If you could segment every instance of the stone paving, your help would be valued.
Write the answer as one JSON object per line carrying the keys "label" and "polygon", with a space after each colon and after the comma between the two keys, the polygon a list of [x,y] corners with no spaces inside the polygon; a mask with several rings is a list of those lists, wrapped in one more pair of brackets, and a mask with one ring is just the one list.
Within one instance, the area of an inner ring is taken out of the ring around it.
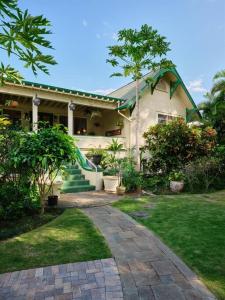
{"label": "stone paving", "polygon": [[54,266],[25,270],[2,274],[0,274],[0,300],[73,300],[116,300],[123,299],[122,289],[117,267],[114,259],[113,258],[99,260],[86,262],[65,264]]}
{"label": "stone paving", "polygon": [[88,191],[90,192],[70,193],[62,194],[60,195],[60,199],[58,205],[60,207],[67,208],[76,207],[80,208],[85,207],[92,207],[106,205],[114,202],[118,200],[120,197],[115,194],[110,194],[103,191]]}
{"label": "stone paving", "polygon": [[135,299],[164,300],[212,300],[216,299],[206,288],[193,272],[167,247],[150,231],[125,214],[109,206],[93,208],[82,209],[93,221],[105,237],[108,242],[116,261],[122,283],[124,299],[135,300]]}

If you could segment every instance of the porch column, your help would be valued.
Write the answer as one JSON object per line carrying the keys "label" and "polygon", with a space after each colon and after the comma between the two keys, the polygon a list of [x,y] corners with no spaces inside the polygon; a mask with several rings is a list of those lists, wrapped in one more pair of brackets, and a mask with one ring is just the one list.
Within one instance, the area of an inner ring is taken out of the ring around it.
{"label": "porch column", "polygon": [[74,123],[73,112],[75,109],[75,104],[71,102],[72,103],[68,103],[68,133],[69,135],[73,135],[73,128],[74,124],[72,123]]}
{"label": "porch column", "polygon": [[36,94],[35,96],[32,100],[32,125],[33,131],[37,132],[38,128],[38,107],[40,104],[40,100],[37,96]]}

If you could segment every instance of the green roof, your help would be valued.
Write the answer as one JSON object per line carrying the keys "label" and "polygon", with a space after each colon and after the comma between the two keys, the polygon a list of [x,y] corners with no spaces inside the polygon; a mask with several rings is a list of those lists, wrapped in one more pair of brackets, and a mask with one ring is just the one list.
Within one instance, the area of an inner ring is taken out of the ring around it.
{"label": "green roof", "polygon": [[[153,94],[153,92],[159,80],[167,73],[171,73],[176,77],[176,81],[170,83],[173,84],[177,83],[176,84],[174,89],[170,91],[170,98],[172,98],[172,96],[176,89],[178,85],[181,85],[189,100],[193,107],[199,115],[200,116],[201,116],[194,101],[191,96],[186,87],[180,76],[175,68],[164,68],[154,72],[148,73],[145,77],[148,75],[148,77],[152,77],[153,81],[153,83],[149,84],[145,81],[143,80],[140,87],[140,93],[144,92],[147,88],[151,88]],[[133,109],[136,103],[135,90],[135,88],[132,88],[133,92],[133,96],[129,95],[130,96],[126,98],[128,99],[118,107],[117,110],[132,109]],[[170,87],[173,88],[173,86]]]}
{"label": "green roof", "polygon": [[69,94],[74,95],[92,98],[94,98],[98,100],[109,101],[124,102],[124,99],[122,99],[105,95],[101,95],[87,92],[76,90],[65,88],[55,86],[39,83],[32,82],[28,81],[24,81],[23,80],[22,85],[30,87],[34,87],[47,90]]}

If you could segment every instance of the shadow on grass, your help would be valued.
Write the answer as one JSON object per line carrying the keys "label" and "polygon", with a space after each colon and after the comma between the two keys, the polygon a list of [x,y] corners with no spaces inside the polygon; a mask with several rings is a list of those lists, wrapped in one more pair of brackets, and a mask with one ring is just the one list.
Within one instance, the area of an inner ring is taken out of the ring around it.
{"label": "shadow on grass", "polygon": [[60,264],[72,262],[84,261],[111,257],[110,251],[103,238],[94,226],[93,224],[82,212],[77,209],[68,209],[61,215],[49,223],[34,230],[3,242],[0,242],[0,273],[43,266]]}

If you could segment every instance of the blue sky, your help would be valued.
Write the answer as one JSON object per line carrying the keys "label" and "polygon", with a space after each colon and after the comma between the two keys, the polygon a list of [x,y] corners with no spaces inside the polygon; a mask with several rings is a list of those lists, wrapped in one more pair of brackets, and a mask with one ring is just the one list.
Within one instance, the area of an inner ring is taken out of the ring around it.
{"label": "blue sky", "polygon": [[21,8],[28,8],[32,14],[44,14],[52,23],[52,30],[54,34],[50,37],[55,48],[52,53],[59,64],[50,68],[50,77],[40,72],[36,78],[31,71],[23,69],[20,63],[13,59],[11,61],[22,73],[27,80],[70,88],[103,93],[112,90],[129,81],[129,78],[109,78],[110,74],[115,71],[111,66],[106,64],[107,54],[107,46],[115,43],[116,33],[122,28],[139,28],[142,24],[147,23],[156,29],[171,42],[171,51],[168,56],[177,65],[177,69],[197,104],[202,99],[202,95],[211,87],[213,75],[218,71],[225,68],[225,0],[147,0],[67,0],[63,1],[55,0],[23,0],[19,1]]}

